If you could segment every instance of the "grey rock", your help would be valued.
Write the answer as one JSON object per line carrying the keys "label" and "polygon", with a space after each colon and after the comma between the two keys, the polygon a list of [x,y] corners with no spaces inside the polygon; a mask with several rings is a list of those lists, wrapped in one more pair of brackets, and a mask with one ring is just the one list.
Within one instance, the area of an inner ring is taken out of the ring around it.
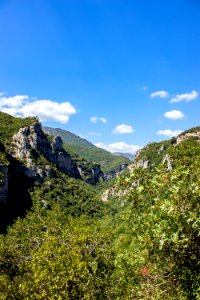
{"label": "grey rock", "polygon": [[124,170],[125,169],[128,167],[128,164],[124,163],[125,164],[122,164],[118,167],[109,172],[105,173],[104,173],[103,177],[105,181],[108,181],[120,175]]}
{"label": "grey rock", "polygon": [[168,153],[163,159],[162,163],[164,164],[165,162],[167,165],[167,171],[171,171],[172,169],[172,160],[170,156],[169,155]]}
{"label": "grey rock", "polygon": [[40,168],[39,169],[35,166],[31,157],[33,150],[38,156],[42,155],[50,162],[56,165],[59,169],[68,174],[76,178],[80,178],[80,175],[76,166],[68,153],[63,149],[63,145],[62,141],[60,137],[55,137],[51,143],[43,132],[40,123],[36,123],[28,127],[22,128],[13,137],[12,146],[9,152],[14,158],[20,159],[24,161],[26,168],[25,173],[28,177],[32,177],[34,178],[48,176],[50,173],[49,169],[46,171]]}

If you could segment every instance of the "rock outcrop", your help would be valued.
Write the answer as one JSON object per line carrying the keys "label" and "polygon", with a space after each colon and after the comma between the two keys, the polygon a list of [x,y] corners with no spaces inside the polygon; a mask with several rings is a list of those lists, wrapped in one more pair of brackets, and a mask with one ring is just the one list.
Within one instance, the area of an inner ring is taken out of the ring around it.
{"label": "rock outcrop", "polygon": [[[127,164],[120,165],[119,167],[108,173],[104,174],[101,169],[99,165],[94,164],[90,167],[86,164],[77,164],[71,157],[63,148],[63,144],[62,139],[58,136],[53,137],[50,142],[47,136],[43,131],[41,127],[40,123],[35,123],[28,127],[21,128],[13,137],[9,153],[12,157],[23,162],[24,168],[24,172],[26,176],[35,180],[40,181],[47,176],[52,176],[52,169],[51,164],[55,164],[60,170],[69,175],[73,177],[79,179],[83,179],[87,183],[94,185],[101,181],[105,181],[109,180],[113,178],[122,172],[127,166]],[[47,162],[51,163],[49,165],[46,163],[41,166],[36,163],[37,158],[45,157]]]}
{"label": "rock outcrop", "polygon": [[140,168],[144,169],[148,168],[149,164],[149,160],[147,159],[141,159],[139,160],[135,160],[132,164],[131,163],[128,167],[130,171],[135,169]]}
{"label": "rock outcrop", "polygon": [[42,183],[46,177],[53,177],[57,169],[70,176],[77,179],[81,179],[87,183],[94,185],[99,182],[110,180],[120,174],[127,166],[127,164],[122,164],[117,168],[105,174],[102,171],[100,166],[94,163],[90,163],[84,160],[79,162],[73,159],[64,149],[62,140],[59,136],[51,137],[46,135],[43,131],[40,123],[36,122],[28,126],[20,128],[17,133],[13,135],[9,148],[7,146],[6,154],[9,158],[10,162],[10,166],[6,166],[0,162],[0,203],[6,203],[8,196],[8,190],[11,182],[16,179],[12,175],[9,180],[9,174],[17,174],[22,177],[30,183],[38,182]]}
{"label": "rock outcrop", "polygon": [[165,157],[164,157],[162,162],[163,164],[166,163],[166,165],[167,171],[171,171],[172,169],[172,160],[169,154],[166,154]]}
{"label": "rock outcrop", "polygon": [[47,165],[43,168],[39,167],[35,164],[34,160],[41,156],[51,163],[55,164],[59,169],[67,174],[76,178],[81,178],[81,177],[77,168],[70,156],[63,148],[63,144],[60,137],[56,137],[50,142],[42,130],[40,123],[36,123],[28,127],[22,128],[14,135],[9,153],[13,157],[19,159],[23,161],[26,168],[25,172],[27,176],[36,178],[37,176],[42,177],[47,176],[51,174],[50,166]]}
{"label": "rock outcrop", "polygon": [[125,164],[122,164],[118,167],[109,172],[105,173],[104,173],[103,177],[105,181],[108,181],[120,175],[124,170],[125,169],[128,167],[128,164],[124,163]]}
{"label": "rock outcrop", "polygon": [[200,143],[200,131],[194,131],[192,132],[187,132],[179,135],[176,140],[176,144],[178,144],[188,139],[193,137],[196,138]]}
{"label": "rock outcrop", "polygon": [[78,166],[78,170],[81,177],[85,182],[91,184],[91,185],[95,185],[96,183],[104,181],[104,174],[101,169],[99,165],[93,165],[93,167],[91,168],[86,167],[88,166],[80,165],[82,166]]}

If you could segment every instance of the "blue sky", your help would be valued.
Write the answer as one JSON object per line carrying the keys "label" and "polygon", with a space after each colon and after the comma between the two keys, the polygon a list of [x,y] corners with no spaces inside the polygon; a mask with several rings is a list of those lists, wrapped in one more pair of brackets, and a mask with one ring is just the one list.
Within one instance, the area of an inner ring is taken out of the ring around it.
{"label": "blue sky", "polygon": [[92,142],[113,151],[133,152],[150,141],[160,141],[191,127],[200,125],[200,79],[200,2],[196,0],[170,0],[166,1],[152,0],[38,0],[31,1],[23,0],[0,0],[0,110],[4,111],[16,116],[38,115],[45,125],[63,128],[80,135]]}

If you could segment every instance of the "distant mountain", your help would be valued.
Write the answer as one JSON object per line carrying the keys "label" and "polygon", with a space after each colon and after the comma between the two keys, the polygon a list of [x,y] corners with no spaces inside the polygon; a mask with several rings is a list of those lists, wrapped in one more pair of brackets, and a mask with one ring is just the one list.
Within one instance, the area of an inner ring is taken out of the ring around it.
{"label": "distant mountain", "polygon": [[91,143],[85,139],[84,139],[77,135],[66,130],[65,130],[58,128],[53,128],[45,126],[42,126],[44,132],[45,132],[50,135],[57,135],[61,137],[63,141],[64,144],[67,144],[75,146],[84,147],[91,147],[95,148],[95,146]]}
{"label": "distant mountain", "polygon": [[99,148],[94,145],[86,140],[80,137],[75,134],[63,129],[47,127],[48,126],[43,126],[43,131],[48,134],[54,136],[58,135],[62,138],[64,145],[65,149],[73,156],[73,154],[77,153],[80,157],[85,159],[85,160],[94,162],[99,163],[103,172],[108,172],[119,167],[120,165],[125,164],[129,164],[130,162],[131,161],[127,158],[122,156],[118,156],[114,155],[107,151]]}
{"label": "distant mountain", "polygon": [[122,156],[126,158],[127,158],[132,161],[134,159],[135,155],[130,153],[125,153],[117,152],[112,153],[117,156]]}

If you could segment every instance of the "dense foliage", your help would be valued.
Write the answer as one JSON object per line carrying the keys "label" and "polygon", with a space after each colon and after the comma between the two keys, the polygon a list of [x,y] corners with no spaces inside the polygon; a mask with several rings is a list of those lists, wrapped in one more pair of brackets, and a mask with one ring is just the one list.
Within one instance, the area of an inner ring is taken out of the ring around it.
{"label": "dense foliage", "polygon": [[18,132],[18,131],[21,127],[25,127],[30,125],[36,122],[38,122],[38,119],[34,117],[26,118],[15,118],[7,114],[0,112],[0,140],[2,144],[3,142],[5,146],[10,144],[11,139],[14,134]]}
{"label": "dense foliage", "polygon": [[[148,169],[136,168],[132,171],[121,176],[109,188],[111,192],[108,202],[101,201],[101,193],[105,191],[103,186],[92,187],[80,180],[72,178],[61,172],[52,164],[52,174],[41,181],[29,181],[24,177],[20,177],[20,164],[16,161],[12,162],[10,202],[8,208],[18,213],[13,216],[21,215],[7,228],[7,232],[0,235],[0,299],[36,299],[45,300],[80,299],[119,300],[124,299],[171,300],[200,300],[200,145],[196,139],[191,138],[175,145],[172,140],[161,143],[152,143],[141,152],[139,159],[147,159],[151,161]],[[171,158],[172,170],[168,170],[163,158],[166,154]],[[47,163],[44,157],[38,157],[35,162],[41,167]],[[0,153],[1,161],[6,163],[7,157],[3,147]],[[23,206],[23,214],[20,213],[19,206]]]}
{"label": "dense foliage", "polygon": [[141,299],[160,299],[169,297],[169,299],[199,299],[200,295],[200,146],[196,141],[188,140],[171,149],[170,153],[173,158],[174,164],[174,169],[169,173],[164,164],[150,172],[147,170],[139,170],[132,173],[129,178],[119,179],[118,185],[129,190],[125,197],[125,203],[124,208],[121,214],[121,224],[117,229],[116,234],[115,247],[117,252],[128,253],[128,258],[140,271],[146,279],[142,283],[140,292],[143,298]]}
{"label": "dense foliage", "polygon": [[148,144],[147,146],[140,150],[136,159],[138,161],[142,160],[144,161],[148,161],[148,167],[150,168],[158,166],[162,161],[164,157],[168,152],[169,148],[171,148],[173,143],[173,139],[171,140],[169,140],[163,141],[159,143],[153,142]]}

